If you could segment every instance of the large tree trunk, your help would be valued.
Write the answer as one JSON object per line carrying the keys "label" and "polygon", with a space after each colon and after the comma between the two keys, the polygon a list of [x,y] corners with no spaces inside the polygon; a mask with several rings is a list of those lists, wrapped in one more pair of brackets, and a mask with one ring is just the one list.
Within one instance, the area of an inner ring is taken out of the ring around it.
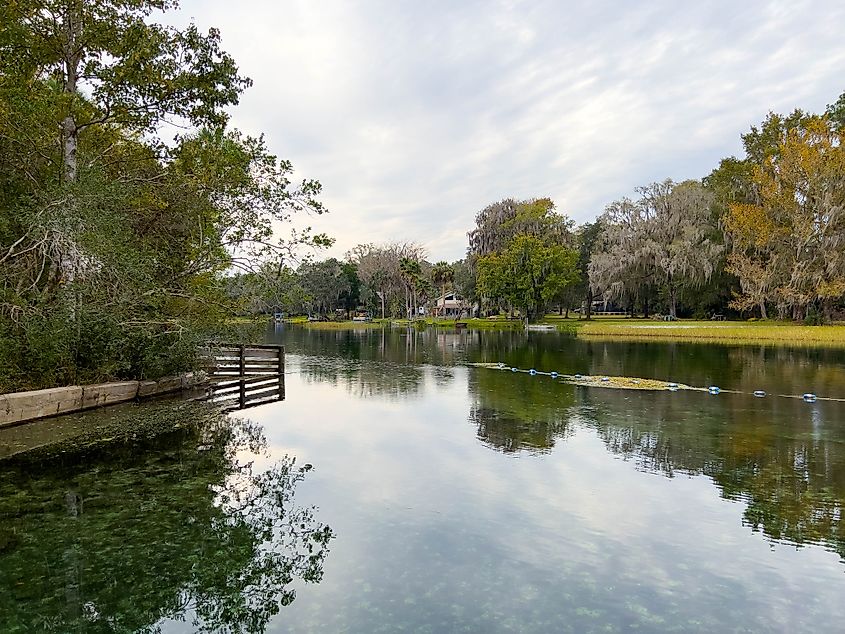
{"label": "large tree trunk", "polygon": [[77,156],[78,134],[73,117],[69,116],[64,118],[62,125],[63,179],[65,183],[72,183],[77,181]]}
{"label": "large tree trunk", "polygon": [[[79,67],[81,56],[79,41],[81,22],[77,2],[73,0],[67,6],[63,26],[65,40],[63,53],[65,70],[65,75],[62,90],[66,95],[70,95],[67,107],[72,110],[74,103],[74,98],[78,91]],[[62,138],[63,178],[66,183],[77,182],[77,161],[78,127],[70,109],[62,121]]]}
{"label": "large tree trunk", "polygon": [[765,303],[766,302],[761,300],[759,303],[759,307],[761,315],[761,319],[765,320],[769,318],[768,317]]}

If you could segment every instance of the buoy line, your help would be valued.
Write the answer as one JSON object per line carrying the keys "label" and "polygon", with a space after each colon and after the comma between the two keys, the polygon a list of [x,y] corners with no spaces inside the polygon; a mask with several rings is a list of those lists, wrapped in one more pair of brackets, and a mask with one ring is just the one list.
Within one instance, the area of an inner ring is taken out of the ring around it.
{"label": "buoy line", "polygon": [[683,390],[690,391],[707,392],[712,395],[727,394],[747,394],[759,398],[770,396],[799,399],[809,403],[814,403],[818,401],[826,401],[845,402],[845,398],[820,397],[813,393],[808,392],[800,395],[769,394],[763,390],[756,390],[752,392],[744,392],[737,390],[726,390],[714,385],[707,387],[697,387],[670,381],[627,377],[597,376],[574,374],[565,374],[554,371],[542,371],[534,368],[524,369],[508,366],[503,363],[468,363],[469,366],[528,374],[532,376],[548,376],[553,379],[562,381],[569,384],[588,387],[599,387],[619,389],[629,389],[647,391],[676,391]]}

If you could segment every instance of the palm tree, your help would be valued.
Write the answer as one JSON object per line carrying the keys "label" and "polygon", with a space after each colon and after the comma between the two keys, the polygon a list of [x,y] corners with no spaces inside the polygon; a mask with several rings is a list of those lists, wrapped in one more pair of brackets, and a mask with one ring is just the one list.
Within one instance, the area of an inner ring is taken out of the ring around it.
{"label": "palm tree", "polygon": [[441,289],[441,296],[444,302],[443,309],[445,313],[445,297],[447,284],[451,284],[454,280],[454,270],[451,265],[444,261],[441,261],[436,263],[432,269],[432,279],[434,283],[440,285]]}
{"label": "palm tree", "polygon": [[406,308],[407,314],[416,316],[416,292],[422,272],[420,262],[412,258],[404,257],[400,260],[400,273],[406,285]]}

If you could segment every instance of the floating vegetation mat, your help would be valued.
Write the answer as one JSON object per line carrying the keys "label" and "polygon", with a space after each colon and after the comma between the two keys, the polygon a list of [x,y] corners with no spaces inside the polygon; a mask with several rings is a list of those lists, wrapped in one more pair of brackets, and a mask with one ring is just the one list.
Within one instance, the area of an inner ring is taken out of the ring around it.
{"label": "floating vegetation mat", "polygon": [[[650,391],[677,391],[682,390],[704,392],[716,395],[721,393],[736,394],[744,394],[744,392],[733,390],[723,390],[717,386],[701,387],[690,386],[686,384],[645,378],[610,376],[598,376],[575,374],[561,374],[553,371],[549,372],[540,371],[535,369],[522,369],[508,366],[502,363],[470,363],[469,366],[518,373],[525,373],[534,376],[547,376],[565,383],[579,386]],[[784,394],[772,395],[787,398],[798,398],[810,403],[818,401],[834,401],[845,402],[842,398],[819,397],[812,393],[806,393],[801,395],[788,395]],[[767,393],[761,389],[749,394],[758,397],[766,397]]]}
{"label": "floating vegetation mat", "polygon": [[652,379],[629,377],[560,374],[556,372],[547,372],[514,368],[498,363],[471,363],[470,366],[505,371],[527,373],[533,375],[549,376],[567,383],[581,386],[654,391],[661,390],[683,390],[708,391],[708,388],[699,388],[683,384]]}

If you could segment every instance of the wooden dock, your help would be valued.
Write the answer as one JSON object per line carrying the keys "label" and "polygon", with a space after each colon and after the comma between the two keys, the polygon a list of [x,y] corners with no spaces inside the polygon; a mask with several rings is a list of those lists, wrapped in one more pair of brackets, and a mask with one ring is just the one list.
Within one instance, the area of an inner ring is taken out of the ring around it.
{"label": "wooden dock", "polygon": [[226,409],[243,409],[266,403],[284,400],[285,396],[284,369],[284,347],[280,345],[266,344],[216,344],[205,349],[209,360],[208,369],[210,381],[206,389],[206,399]]}

